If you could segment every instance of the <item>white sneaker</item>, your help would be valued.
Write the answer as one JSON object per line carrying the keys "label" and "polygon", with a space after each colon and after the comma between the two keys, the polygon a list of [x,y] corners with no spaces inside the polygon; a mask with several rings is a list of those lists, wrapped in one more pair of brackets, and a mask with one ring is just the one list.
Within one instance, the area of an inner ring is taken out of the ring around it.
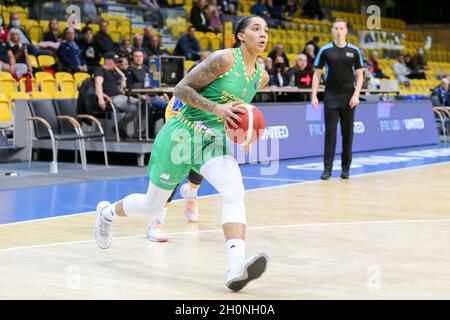
{"label": "white sneaker", "polygon": [[106,201],[102,201],[97,204],[96,212],[97,212],[96,222],[93,229],[94,237],[99,248],[103,249],[107,249],[111,246],[112,240],[112,222],[109,222],[101,216],[101,212],[107,207],[111,206],[111,203]]}
{"label": "white sneaker", "polygon": [[230,290],[234,291],[238,291],[245,287],[249,281],[259,278],[266,270],[268,262],[268,258],[266,254],[262,253],[259,253],[249,257],[239,265],[229,270],[228,273],[226,285]]}
{"label": "white sneaker", "polygon": [[187,219],[191,222],[197,222],[199,219],[199,211],[197,197],[193,198],[189,198],[190,191],[190,187],[188,183],[186,183],[181,186],[180,191],[181,196],[185,199],[185,202],[184,213]]}
{"label": "white sneaker", "polygon": [[158,219],[154,219],[149,222],[147,232],[147,238],[151,241],[160,242],[164,242],[168,241],[168,237],[164,230],[164,225],[157,220]]}

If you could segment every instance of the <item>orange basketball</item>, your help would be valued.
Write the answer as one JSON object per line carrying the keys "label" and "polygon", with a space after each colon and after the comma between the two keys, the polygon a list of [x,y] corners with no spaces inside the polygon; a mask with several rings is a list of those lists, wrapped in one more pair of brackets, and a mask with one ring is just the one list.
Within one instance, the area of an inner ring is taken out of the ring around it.
{"label": "orange basketball", "polygon": [[242,123],[237,122],[238,128],[233,128],[230,124],[228,129],[226,129],[228,137],[236,144],[244,145],[251,144],[255,142],[260,139],[264,132],[265,128],[265,120],[263,115],[261,111],[256,107],[249,104],[245,104],[238,107],[245,112],[237,115],[242,119]]}

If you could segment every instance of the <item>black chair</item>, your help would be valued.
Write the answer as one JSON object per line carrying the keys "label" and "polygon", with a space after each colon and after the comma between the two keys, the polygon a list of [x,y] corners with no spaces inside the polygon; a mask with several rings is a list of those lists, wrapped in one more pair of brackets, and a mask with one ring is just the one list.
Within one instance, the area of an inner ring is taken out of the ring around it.
{"label": "black chair", "polygon": [[[82,130],[81,125],[79,130],[81,134],[84,139],[89,138],[102,138],[105,164],[108,168],[108,160],[106,144],[104,131],[100,121],[91,115],[83,114],[77,114],[77,103],[76,99],[55,99],[54,101],[57,114],[61,116],[67,116],[72,118],[80,124],[80,119],[84,121],[89,122],[90,125],[94,125],[94,131],[86,131]],[[74,133],[75,129],[69,123],[65,122],[61,122],[61,132],[69,134]]]}
{"label": "black chair", "polygon": [[[87,169],[86,162],[86,156],[84,146],[84,138],[81,133],[81,127],[79,123],[69,116],[57,115],[52,100],[48,99],[36,99],[28,101],[29,107],[32,117],[26,119],[33,124],[35,136],[37,140],[46,140],[50,139],[52,144],[53,162],[57,167],[58,141],[75,141],[75,146],[80,152],[82,168],[85,170]],[[31,166],[32,150],[33,139],[31,127],[29,133],[29,142],[28,157],[29,167]],[[72,132],[68,133],[61,132],[60,120],[71,124],[73,128]]]}

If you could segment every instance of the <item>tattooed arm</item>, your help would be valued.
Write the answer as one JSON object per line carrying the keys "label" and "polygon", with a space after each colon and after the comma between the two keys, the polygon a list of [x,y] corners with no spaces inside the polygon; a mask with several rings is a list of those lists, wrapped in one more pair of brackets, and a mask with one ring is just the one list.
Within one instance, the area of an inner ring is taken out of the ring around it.
{"label": "tattooed arm", "polygon": [[240,118],[234,113],[241,113],[241,109],[234,107],[242,103],[235,102],[231,103],[220,104],[210,100],[200,95],[198,91],[218,78],[230,69],[235,61],[231,50],[225,50],[227,49],[217,51],[212,54],[204,61],[197,66],[181,80],[175,88],[173,95],[193,107],[213,113],[222,119],[234,125],[233,118],[240,122]]}

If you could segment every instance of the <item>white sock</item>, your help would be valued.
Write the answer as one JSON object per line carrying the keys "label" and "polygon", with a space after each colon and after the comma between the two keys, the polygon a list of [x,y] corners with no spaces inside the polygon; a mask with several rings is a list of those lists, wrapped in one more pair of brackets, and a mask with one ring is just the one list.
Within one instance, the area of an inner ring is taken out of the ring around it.
{"label": "white sock", "polygon": [[231,239],[227,241],[226,242],[227,249],[228,255],[228,264],[230,270],[232,268],[236,265],[240,263],[245,260],[245,240],[239,239]]}
{"label": "white sock", "polygon": [[115,210],[115,203],[110,206],[102,210],[101,213],[102,218],[108,222],[110,222],[114,221],[117,217]]}
{"label": "white sock", "polygon": [[168,210],[168,207],[164,207],[159,213],[155,215],[154,219],[158,220],[161,224],[164,224],[165,222],[165,217]]}

